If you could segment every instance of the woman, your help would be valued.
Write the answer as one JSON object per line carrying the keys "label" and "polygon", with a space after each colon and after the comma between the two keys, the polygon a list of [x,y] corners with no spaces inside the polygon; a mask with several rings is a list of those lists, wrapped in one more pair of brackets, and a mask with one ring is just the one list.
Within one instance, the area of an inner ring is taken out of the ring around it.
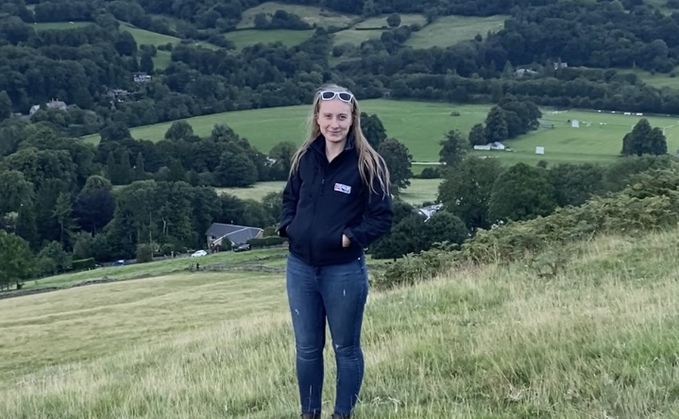
{"label": "woman", "polygon": [[312,109],[309,136],[293,157],[288,181],[283,193],[283,208],[277,234],[290,239],[286,273],[286,282],[296,347],[296,371],[303,419],[321,418],[321,399],[324,374],[323,356],[326,318],[331,332],[337,369],[336,396],[333,419],[349,419],[357,401],[364,374],[364,360],[360,342],[363,314],[368,291],[368,280],[364,249],[391,229],[393,217],[389,187],[389,172],[383,159],[369,144],[361,130],[359,105],[352,93],[336,85],[325,85],[316,92]]}

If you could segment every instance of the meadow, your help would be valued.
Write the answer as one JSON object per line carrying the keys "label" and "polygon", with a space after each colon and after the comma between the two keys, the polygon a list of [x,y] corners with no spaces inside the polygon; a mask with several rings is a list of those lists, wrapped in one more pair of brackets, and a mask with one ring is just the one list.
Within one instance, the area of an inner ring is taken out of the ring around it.
{"label": "meadow", "polygon": [[89,26],[94,22],[86,21],[74,21],[72,22],[46,22],[32,23],[31,25],[35,31],[48,30],[60,30],[75,29]]}
{"label": "meadow", "polygon": [[313,30],[297,30],[277,29],[267,30],[246,29],[229,32],[224,35],[228,40],[232,41],[238,50],[260,43],[280,42],[289,47],[297,45],[309,39],[313,34]]}
{"label": "meadow", "polygon": [[[438,193],[438,189],[441,179],[410,179],[411,183],[409,187],[401,192],[400,198],[414,206],[419,206],[426,202],[432,202],[436,200]],[[252,187],[246,188],[216,188],[217,193],[222,194],[229,194],[244,200],[251,199],[259,201],[269,193],[282,191],[285,186],[285,182],[281,181],[272,181],[268,182],[259,182]],[[413,172],[418,168],[415,165]]]}
{"label": "meadow", "polygon": [[413,48],[422,49],[430,48],[434,46],[445,47],[453,45],[463,41],[471,40],[478,34],[485,38],[488,32],[496,32],[504,27],[504,22],[510,16],[498,15],[486,17],[460,16],[443,16],[438,18],[432,23],[413,33],[410,38],[406,41],[405,45]]}
{"label": "meadow", "polygon": [[[624,115],[620,113],[601,112],[581,110],[555,110],[544,108],[541,122],[545,125],[553,125],[553,128],[541,128],[516,139],[508,140],[504,143],[513,151],[471,151],[474,155],[500,159],[508,163],[522,161],[533,164],[541,160],[549,162],[592,162],[609,163],[615,161],[621,149],[622,139],[641,118],[647,118],[652,126],[664,128],[668,144],[668,152],[673,154],[679,147],[679,117]],[[377,114],[387,131],[388,136],[396,138],[407,146],[416,162],[437,162],[439,158],[440,142],[449,130],[457,129],[466,136],[474,125],[485,121],[490,105],[460,105],[449,103],[435,103],[378,99],[361,101],[361,110],[369,114]],[[227,124],[261,151],[266,153],[279,142],[288,141],[300,145],[304,138],[309,107],[305,105],[230,112],[196,117],[187,119],[198,136],[208,136],[216,123]],[[172,123],[162,123],[130,129],[132,138],[159,141]],[[99,140],[99,134],[83,137],[85,141],[96,144]],[[568,120],[579,120],[580,128],[572,128]],[[544,147],[545,155],[535,155],[536,147]],[[460,112],[460,116],[450,116],[452,111]]]}
{"label": "meadow", "polygon": [[[375,99],[360,101],[361,110],[369,114],[377,114],[384,125],[388,135],[396,138],[407,144],[416,161],[438,161],[439,143],[449,130],[456,128],[467,134],[475,123],[483,121],[489,109],[488,105],[458,105],[446,103],[434,103]],[[192,126],[195,134],[201,136],[209,136],[215,124],[226,124],[264,153],[280,142],[285,141],[301,144],[305,137],[309,110],[309,105],[239,111],[200,116],[186,119]],[[172,123],[168,122],[129,129],[133,138],[155,141],[161,140]],[[85,141],[95,144],[101,139],[98,134],[88,136],[83,137]],[[460,116],[449,116],[453,110],[460,112]]]}
{"label": "meadow", "polygon": [[243,11],[241,20],[237,26],[238,29],[254,28],[254,21],[256,14],[263,13],[270,17],[279,9],[284,10],[295,15],[299,16],[302,20],[311,25],[316,25],[322,27],[328,27],[333,26],[341,28],[351,26],[361,20],[360,16],[345,14],[319,7],[313,6],[289,4],[285,4],[274,2],[266,2]]}
{"label": "meadow", "polygon": [[[679,257],[679,231],[631,239],[611,236],[578,245],[574,259],[554,279],[539,278],[523,261],[504,266],[488,265],[457,269],[426,283],[387,292],[371,289],[363,335],[366,375],[355,419],[521,418],[665,418],[679,415],[676,323],[679,318],[679,284],[675,260]],[[297,396],[294,375],[294,350],[283,274],[236,272],[182,272],[143,279],[83,287],[0,301],[0,418],[30,418],[219,418],[280,419],[297,417]],[[335,367],[328,333],[323,407],[328,413],[333,403]]]}
{"label": "meadow", "polygon": [[[362,21],[349,28],[337,32],[333,34],[333,44],[338,45],[348,43],[358,46],[363,42],[370,39],[379,39],[383,32],[388,31],[387,15],[369,18]],[[426,18],[420,14],[400,14],[401,22],[399,26],[403,26],[415,24],[422,26],[426,25]]]}

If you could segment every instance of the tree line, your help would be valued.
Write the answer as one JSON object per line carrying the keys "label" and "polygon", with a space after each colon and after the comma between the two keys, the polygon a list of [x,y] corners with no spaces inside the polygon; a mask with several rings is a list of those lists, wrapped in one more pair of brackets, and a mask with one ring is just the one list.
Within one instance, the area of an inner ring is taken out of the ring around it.
{"label": "tree line", "polygon": [[[425,12],[430,23],[448,13],[484,15],[491,12],[510,14],[503,30],[443,48],[413,49],[404,45],[420,25],[405,25],[385,30],[381,38],[366,41],[359,45],[333,45],[333,33],[340,28],[316,28],[314,35],[300,45],[287,47],[282,44],[260,44],[237,51],[223,36],[227,28],[186,29],[201,10],[237,22],[243,11],[260,3],[256,1],[231,2],[217,6],[196,2],[176,2],[166,13],[182,19],[172,34],[186,41],[174,46],[138,45],[133,37],[119,25],[122,20],[142,25],[143,16],[158,20],[157,14],[164,7],[162,2],[93,2],[85,8],[93,25],[78,29],[37,31],[28,23],[36,20],[35,14],[16,5],[8,6],[15,14],[0,19],[0,60],[3,70],[0,74],[0,120],[16,112],[26,114],[33,105],[43,105],[31,120],[49,122],[71,137],[98,132],[115,122],[132,127],[217,112],[308,103],[315,88],[325,80],[334,80],[351,87],[362,98],[386,97],[454,101],[462,103],[495,102],[510,94],[539,105],[624,110],[632,105],[640,112],[679,114],[679,94],[673,89],[657,89],[643,84],[637,76],[624,74],[611,67],[671,72],[678,62],[679,12],[668,16],[648,6],[630,2],[600,2],[596,3],[539,1],[485,2],[483,6],[471,1],[373,2],[325,2],[321,6],[340,11],[357,10],[359,14]],[[153,57],[161,48],[172,53],[170,65],[164,70],[153,69]],[[73,106],[67,112],[46,109],[45,104],[55,98]],[[192,40],[208,41],[225,48],[215,50],[191,45]],[[153,75],[150,82],[135,83],[133,75],[140,70]],[[289,12],[275,14],[279,21],[297,21]],[[336,67],[329,64],[330,55],[342,59]],[[116,89],[128,92],[123,97],[113,93]],[[74,1],[72,9],[82,5]]]}

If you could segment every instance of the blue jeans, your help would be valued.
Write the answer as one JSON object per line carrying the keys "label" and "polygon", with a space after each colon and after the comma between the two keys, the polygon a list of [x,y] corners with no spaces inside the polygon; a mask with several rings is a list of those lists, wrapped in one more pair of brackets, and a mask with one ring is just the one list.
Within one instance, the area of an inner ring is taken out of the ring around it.
{"label": "blue jeans", "polygon": [[302,413],[320,413],[322,390],[324,375],[323,352],[325,344],[325,335],[326,318],[330,330],[337,367],[335,413],[350,414],[357,401],[364,374],[364,360],[360,342],[363,316],[369,286],[364,256],[348,263],[318,267],[311,267],[293,255],[288,255],[286,277],[288,299],[292,318],[296,349],[296,369]]}

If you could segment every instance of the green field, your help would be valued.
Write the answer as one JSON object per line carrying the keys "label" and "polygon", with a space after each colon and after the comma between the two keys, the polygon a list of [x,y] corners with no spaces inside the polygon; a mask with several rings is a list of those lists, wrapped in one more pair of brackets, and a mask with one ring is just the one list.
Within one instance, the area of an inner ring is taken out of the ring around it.
{"label": "green field", "polygon": [[[363,42],[370,39],[379,39],[384,31],[389,27],[386,20],[387,15],[370,18],[358,23],[352,27],[333,34],[333,42],[336,46],[347,42],[358,46]],[[400,26],[415,24],[422,26],[426,24],[426,19],[423,15],[417,14],[401,14],[401,22]]]}
{"label": "green field", "polygon": [[412,34],[410,38],[406,41],[405,45],[418,49],[423,48],[429,48],[434,46],[445,47],[453,45],[459,42],[473,39],[478,33],[485,38],[488,31],[498,31],[504,27],[504,22],[509,16],[498,15],[487,17],[455,16],[443,16],[438,18],[432,23],[424,27],[419,31]]}
{"label": "green field", "polygon": [[[475,151],[475,155],[501,158],[509,163],[521,161],[535,163],[541,160],[549,162],[596,162],[609,163],[617,159],[622,146],[622,139],[643,116],[627,116],[619,113],[584,111],[552,111],[543,109],[543,117],[542,122],[554,124],[554,129],[541,129],[514,140],[509,140],[504,143],[513,149],[513,152],[501,151]],[[679,146],[679,117],[646,117],[653,127],[665,128],[669,153],[674,154]],[[578,120],[581,128],[572,128],[568,120]],[[544,147],[545,155],[535,155],[536,147]]]}
{"label": "green field", "polygon": [[224,35],[228,40],[233,41],[238,50],[259,43],[272,43],[280,41],[285,45],[289,47],[300,44],[310,38],[313,34],[314,30],[288,30],[284,29],[264,30],[247,29],[237,31],[229,32]]}
{"label": "green field", "polygon": [[657,88],[661,88],[665,87],[679,90],[679,77],[676,76],[679,72],[679,67],[672,70],[675,75],[673,78],[670,74],[660,73],[655,73],[655,74],[645,71],[637,69],[632,71],[630,70],[619,70],[619,73],[623,74],[627,71],[636,73],[645,83],[649,85]]}
{"label": "green field", "polygon": [[[489,108],[485,105],[461,105],[376,99],[360,101],[361,110],[371,114],[377,114],[383,123],[389,136],[395,137],[407,144],[416,161],[438,161],[439,142],[450,129],[456,128],[468,133],[474,123],[484,120]],[[216,123],[227,124],[239,134],[245,137],[262,152],[267,152],[280,141],[290,141],[300,145],[306,134],[306,123],[310,107],[307,105],[232,112],[201,116],[187,119],[198,136],[208,136]],[[133,138],[157,141],[162,138],[172,123],[163,123],[130,129]],[[99,134],[82,137],[89,143],[99,143]],[[449,115],[453,109],[460,112],[462,116],[454,117]]]}
{"label": "green field", "polygon": [[237,26],[238,29],[250,28],[254,28],[254,21],[256,14],[263,13],[270,17],[274,14],[276,10],[280,9],[299,16],[302,20],[311,25],[316,24],[317,26],[326,27],[332,26],[339,27],[348,27],[360,20],[360,17],[341,13],[319,7],[271,2],[267,2],[243,11],[241,20]]}
{"label": "green field", "polygon": [[37,31],[44,30],[60,30],[75,29],[89,26],[93,24],[93,22],[87,21],[76,21],[72,22],[48,22],[34,23],[30,25]]}
{"label": "green field", "polygon": [[[441,179],[411,179],[411,185],[401,193],[401,197],[404,201],[416,206],[420,205],[424,202],[435,201],[438,194],[438,189]],[[217,188],[217,193],[233,195],[241,199],[252,199],[260,202],[262,198],[269,193],[282,191],[285,186],[285,182],[281,181],[274,181],[272,182],[260,182],[249,188]]]}
{"label": "green field", "polygon": [[[543,123],[554,124],[554,129],[540,129],[518,138],[504,142],[514,151],[471,151],[476,155],[502,159],[508,162],[524,161],[532,164],[542,160],[550,162],[613,162],[621,150],[622,139],[643,116],[628,116],[616,113],[589,111],[555,111],[543,108]],[[473,124],[484,122],[490,105],[465,105],[375,99],[361,101],[362,110],[370,114],[377,114],[382,121],[389,136],[397,138],[407,146],[416,162],[437,162],[439,158],[440,142],[448,130],[457,129],[467,136]],[[201,116],[187,119],[198,136],[208,136],[216,123],[227,124],[265,154],[280,141],[290,141],[300,145],[304,138],[308,105],[297,106],[232,112]],[[652,126],[664,127],[668,145],[668,152],[673,154],[679,147],[679,117],[647,117]],[[133,138],[157,141],[163,138],[171,122],[130,129]],[[99,134],[83,137],[88,143],[99,143]],[[571,128],[569,122],[572,118],[580,121],[580,128]],[[535,155],[537,146],[545,148],[545,155]],[[460,116],[449,116],[452,110],[460,112]]]}
{"label": "green field", "polygon": [[[676,323],[679,318],[679,286],[676,269],[678,232],[636,238],[602,237],[572,249],[578,256],[551,279],[541,278],[523,261],[504,266],[491,265],[458,269],[425,284],[387,292],[371,289],[363,333],[366,372],[355,419],[543,418],[670,418],[679,414]],[[199,418],[270,419],[298,417],[293,342],[283,273],[231,272],[181,272],[144,279],[82,287],[0,301],[0,418],[24,418]],[[326,378],[323,394],[323,407],[328,410],[334,401],[335,366],[329,333],[325,356]]]}

